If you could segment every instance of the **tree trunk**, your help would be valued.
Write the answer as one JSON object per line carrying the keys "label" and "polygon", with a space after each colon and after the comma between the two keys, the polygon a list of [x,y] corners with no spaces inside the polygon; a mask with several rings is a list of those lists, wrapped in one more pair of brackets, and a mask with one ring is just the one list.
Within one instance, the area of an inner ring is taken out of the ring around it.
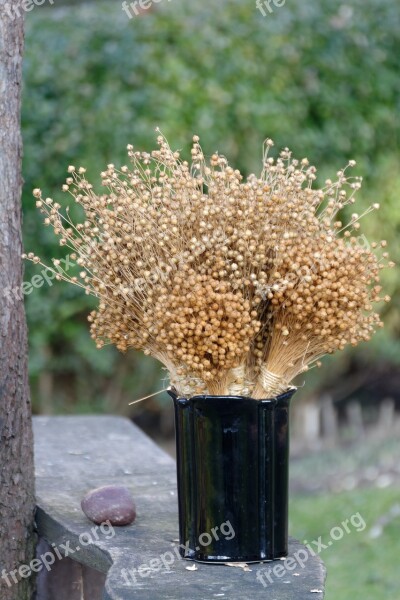
{"label": "tree trunk", "polygon": [[33,443],[31,423],[31,411],[27,371],[27,335],[22,292],[22,282],[21,189],[22,185],[21,166],[22,147],[20,129],[20,107],[23,41],[23,12],[20,6],[20,0],[7,2],[0,0],[0,596],[1,600],[30,600],[32,594],[33,578],[26,576],[26,570],[21,570],[25,576],[22,580],[16,569],[32,560],[34,549],[33,525],[34,499]]}

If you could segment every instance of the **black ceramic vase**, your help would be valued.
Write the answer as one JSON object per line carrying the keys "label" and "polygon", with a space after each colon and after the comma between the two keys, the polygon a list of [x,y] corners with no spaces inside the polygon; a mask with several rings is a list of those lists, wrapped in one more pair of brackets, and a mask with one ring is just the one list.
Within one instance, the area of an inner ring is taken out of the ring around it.
{"label": "black ceramic vase", "polygon": [[288,468],[289,446],[289,402],[295,390],[291,390],[275,398],[262,400],[238,396],[195,396],[191,398],[179,398],[173,392],[169,392],[174,401],[175,413],[180,540],[181,555],[186,558],[208,562],[254,562],[274,559],[286,556],[288,548]]}

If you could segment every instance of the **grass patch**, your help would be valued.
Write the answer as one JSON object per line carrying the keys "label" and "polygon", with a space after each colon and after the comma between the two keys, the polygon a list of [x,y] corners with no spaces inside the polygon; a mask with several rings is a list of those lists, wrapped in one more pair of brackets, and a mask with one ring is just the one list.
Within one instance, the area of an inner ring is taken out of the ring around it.
{"label": "grass patch", "polygon": [[385,600],[397,598],[400,587],[400,570],[398,566],[400,531],[400,516],[393,519],[383,530],[382,534],[374,540],[370,535],[371,529],[382,516],[388,514],[392,506],[400,502],[400,491],[397,487],[386,489],[360,489],[335,495],[307,496],[292,496],[290,506],[290,534],[300,540],[316,540],[321,536],[323,544],[329,543],[331,529],[357,513],[361,515],[366,524],[365,530],[357,532],[349,522],[350,534],[345,534],[341,540],[334,541],[331,546],[320,553],[327,569],[326,600]]}

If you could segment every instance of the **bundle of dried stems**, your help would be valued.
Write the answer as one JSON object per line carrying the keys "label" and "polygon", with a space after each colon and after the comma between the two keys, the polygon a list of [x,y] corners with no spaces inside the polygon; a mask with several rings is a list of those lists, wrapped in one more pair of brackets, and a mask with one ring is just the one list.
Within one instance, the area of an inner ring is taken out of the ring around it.
{"label": "bundle of dried stems", "polygon": [[[35,189],[36,203],[60,239],[60,245],[71,249],[70,260],[79,267],[75,276],[64,271],[59,260],[53,259],[55,277],[79,286],[99,299],[98,309],[90,314],[91,333],[99,348],[110,342],[123,352],[132,347],[156,357],[169,370],[170,382],[183,397],[198,394],[251,396],[258,399],[272,397],[288,389],[296,375],[319,363],[322,356],[369,339],[381,322],[372,304],[391,298],[381,296],[380,269],[392,265],[385,250],[386,241],[370,244],[358,233],[360,217],[380,207],[376,203],[361,215],[353,214],[345,225],[338,218],[338,212],[353,202],[361,178],[347,176],[347,168],[337,173],[336,181],[326,181],[322,189],[313,188],[317,170],[305,160],[293,159],[290,150],[284,149],[276,160],[268,156],[273,141],[265,141],[261,176],[250,175],[246,180],[218,153],[205,160],[197,135],[193,139],[191,164],[181,160],[179,152],[172,151],[165,138],[159,134],[158,149],[150,154],[127,147],[131,167],[109,165],[101,176],[106,193],[98,195],[87,180],[83,168],[68,167],[69,176],[63,187],[83,209],[84,219],[75,224],[68,211]],[[40,258],[31,253],[26,258],[41,264]]]}

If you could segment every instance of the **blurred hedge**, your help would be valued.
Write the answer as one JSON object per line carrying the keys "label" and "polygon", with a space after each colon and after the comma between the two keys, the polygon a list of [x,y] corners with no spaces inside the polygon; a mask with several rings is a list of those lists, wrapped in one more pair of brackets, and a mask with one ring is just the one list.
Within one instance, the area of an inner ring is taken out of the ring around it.
{"label": "blurred hedge", "polygon": [[[93,180],[108,162],[124,162],[126,143],[151,150],[155,139],[154,127],[159,126],[175,147],[187,148],[193,133],[198,133],[207,154],[217,149],[247,173],[259,169],[262,143],[267,136],[274,138],[277,146],[288,146],[321,167],[322,175],[333,175],[350,157],[358,160],[358,173],[366,177],[362,205],[379,201],[383,208],[365,223],[369,235],[388,239],[394,259],[399,258],[397,238],[400,229],[399,122],[400,79],[397,72],[400,49],[400,15],[394,0],[356,0],[345,4],[308,0],[298,3],[290,1],[264,18],[251,1],[235,0],[191,2],[163,0],[153,11],[129,20],[118,1],[56,7],[37,7],[27,17],[23,127],[25,148],[24,171],[25,245],[43,257],[62,256],[49,229],[44,229],[31,197],[32,187],[41,187],[46,195],[58,197],[68,164],[85,165]],[[91,300],[64,283],[37,289],[26,298],[30,330],[32,387],[36,410],[125,410],[128,401],[159,387],[161,374],[157,365],[133,352],[124,358],[110,348],[98,352],[89,337],[85,318]],[[357,349],[357,361],[399,363],[399,274],[393,271],[387,276],[389,292],[398,294],[390,307],[385,309],[388,326],[369,347]],[[331,361],[330,378],[347,372],[351,352]],[[310,386],[322,387],[329,376],[327,370],[310,375]],[[27,265],[26,280],[39,270]]]}

